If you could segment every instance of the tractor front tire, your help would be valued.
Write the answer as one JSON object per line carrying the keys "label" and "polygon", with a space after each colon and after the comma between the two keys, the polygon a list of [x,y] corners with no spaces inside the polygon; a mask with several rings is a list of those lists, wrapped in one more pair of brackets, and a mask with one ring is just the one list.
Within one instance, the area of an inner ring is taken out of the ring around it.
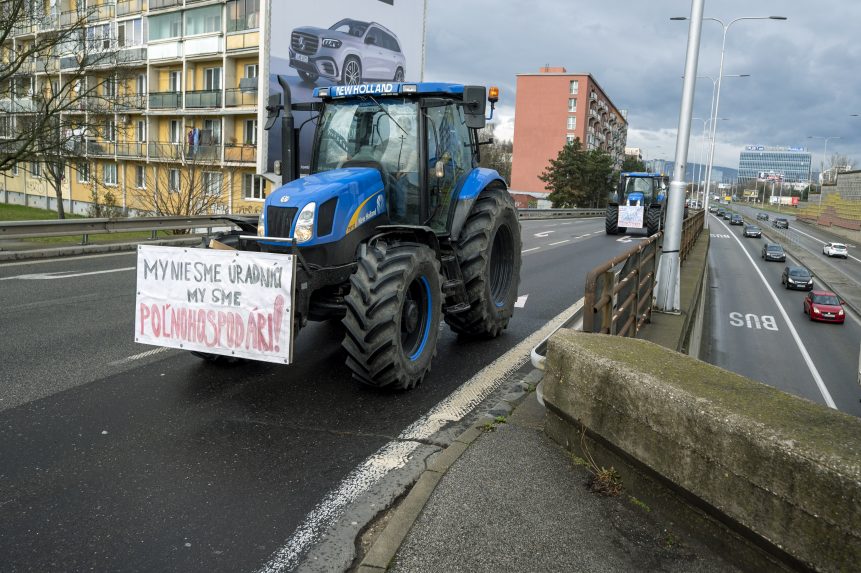
{"label": "tractor front tire", "polygon": [[646,215],[646,224],[648,237],[654,235],[660,231],[662,226],[662,215],[663,209],[659,208],[648,208]]}
{"label": "tractor front tire", "polygon": [[615,235],[619,233],[618,226],[618,206],[607,206],[605,216],[605,230],[607,235]]}
{"label": "tractor front tire", "polygon": [[462,312],[445,314],[445,320],[453,331],[464,336],[488,338],[495,338],[507,327],[517,299],[521,264],[521,240],[520,227],[514,202],[509,193],[503,188],[494,187],[483,190],[476,200],[455,245],[470,308]]}
{"label": "tractor front tire", "polygon": [[373,245],[363,245],[360,250],[356,272],[350,277],[351,289],[345,300],[347,310],[343,322],[345,329],[344,348],[348,354],[346,362],[356,380],[368,386],[398,390],[410,389],[418,385],[430,370],[432,360],[435,354],[443,299],[439,263],[433,250],[424,245],[414,244],[387,245],[380,242]]}

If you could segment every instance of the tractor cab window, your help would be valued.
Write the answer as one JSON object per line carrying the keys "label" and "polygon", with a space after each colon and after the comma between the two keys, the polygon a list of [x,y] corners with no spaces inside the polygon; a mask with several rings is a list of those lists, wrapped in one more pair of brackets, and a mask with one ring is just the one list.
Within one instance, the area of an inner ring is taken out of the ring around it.
{"label": "tractor cab window", "polygon": [[655,185],[655,179],[651,177],[631,177],[626,180],[624,192],[624,196],[628,197],[633,193],[642,193],[644,200],[648,201],[652,199]]}
{"label": "tractor cab window", "polygon": [[447,227],[449,213],[455,193],[461,181],[472,168],[472,157],[469,130],[466,125],[462,107],[453,102],[448,105],[426,108],[428,164],[427,177],[428,199],[431,227],[438,231],[444,231]]}
{"label": "tractor cab window", "polygon": [[419,224],[419,204],[420,182],[419,177],[417,104],[413,101],[391,98],[368,100],[329,103],[322,113],[317,132],[317,145],[316,164],[312,166],[312,173],[347,167],[366,167],[379,169],[386,189],[390,221],[398,223]]}

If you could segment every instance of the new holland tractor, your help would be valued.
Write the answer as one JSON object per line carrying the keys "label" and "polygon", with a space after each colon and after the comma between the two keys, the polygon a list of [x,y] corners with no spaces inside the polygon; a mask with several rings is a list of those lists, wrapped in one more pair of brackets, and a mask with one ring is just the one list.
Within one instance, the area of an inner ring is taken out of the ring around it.
{"label": "new holland tractor", "polygon": [[[268,130],[282,111],[282,185],[266,198],[254,240],[238,231],[220,239],[238,249],[298,255],[293,325],[295,333],[310,321],[341,320],[345,331],[343,345],[353,377],[366,385],[406,390],[419,384],[430,370],[442,319],[458,334],[467,337],[496,338],[508,325],[517,295],[521,262],[521,235],[516,208],[504,181],[496,171],[479,167],[478,130],[485,126],[487,101],[492,115],[499,90],[482,87],[440,83],[383,83],[315,88],[314,102],[292,105],[288,83],[279,79],[284,97],[270,96]],[[316,121],[309,175],[299,178],[299,129],[294,127],[294,111],[310,112]]]}
{"label": "new holland tractor", "polygon": [[668,192],[668,177],[659,174],[639,172],[622,172],[616,191],[610,194],[605,216],[605,226],[606,234],[611,235],[625,233],[628,228],[645,228],[649,237],[660,231],[665,213],[666,200]]}

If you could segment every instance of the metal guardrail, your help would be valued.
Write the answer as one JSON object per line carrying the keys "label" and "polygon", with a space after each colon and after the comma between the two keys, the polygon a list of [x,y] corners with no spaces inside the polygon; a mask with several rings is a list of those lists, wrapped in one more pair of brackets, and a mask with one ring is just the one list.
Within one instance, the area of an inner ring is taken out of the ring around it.
{"label": "metal guardrail", "polygon": [[519,209],[519,219],[540,219],[563,218],[596,217],[605,215],[605,209]]}
{"label": "metal guardrail", "polygon": [[253,217],[246,215],[227,215],[168,216],[124,218],[99,218],[35,221],[14,221],[0,222],[0,239],[27,239],[43,237],[82,235],[83,239],[82,244],[86,244],[88,235],[121,232],[151,231],[153,240],[159,231],[234,226],[232,219],[243,219],[251,221]]}
{"label": "metal guardrail", "polygon": [[[662,231],[636,245],[624,253],[598,266],[587,275],[585,293],[583,320],[583,331],[588,332],[635,337],[651,317],[660,241],[663,237]],[[705,218],[705,211],[699,210],[683,221],[680,261],[684,261],[702,231]]]}

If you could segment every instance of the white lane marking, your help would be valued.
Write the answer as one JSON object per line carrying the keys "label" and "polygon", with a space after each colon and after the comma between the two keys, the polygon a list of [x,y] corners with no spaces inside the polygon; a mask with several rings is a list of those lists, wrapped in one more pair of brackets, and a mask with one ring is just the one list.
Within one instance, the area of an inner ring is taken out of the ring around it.
{"label": "white lane marking", "polygon": [[127,271],[136,270],[136,267],[128,267],[124,268],[76,273],[70,271],[66,271],[51,273],[41,273],[20,275],[0,278],[0,281],[17,279],[20,280],[50,280],[70,278]]}
{"label": "white lane marking", "polygon": [[574,238],[574,239],[578,239],[583,238],[590,235],[592,233],[589,233],[575,237]]}
{"label": "white lane marking", "polygon": [[540,249],[540,247],[533,247],[535,248],[526,249],[521,251],[521,254],[527,253],[533,251]]}
{"label": "white lane marking", "polygon": [[564,222],[560,223],[560,225],[569,225],[573,223],[570,222]]}
{"label": "white lane marking", "polygon": [[[824,245],[828,243],[816,237],[799,230],[796,227],[791,230],[793,231],[806,236]],[[857,262],[861,262],[861,260],[849,254],[849,257]]]}
{"label": "white lane marking", "polygon": [[568,319],[583,304],[581,299],[480,371],[401,433],[398,438],[386,444],[369,457],[357,467],[309,513],[283,547],[276,551],[265,565],[259,569],[259,573],[273,573],[291,570],[297,565],[301,557],[333,523],[342,516],[347,506],[371,488],[391,471],[403,467],[420,444],[420,440],[428,440],[437,432],[450,423],[459,421],[499,386],[506,377],[528,361],[531,349]]}
{"label": "white lane marking", "polygon": [[547,246],[553,246],[566,243],[570,241],[569,239],[565,239],[567,240],[558,241],[558,242],[551,243]]}
{"label": "white lane marking", "polygon": [[[828,406],[833,409],[837,409],[836,405],[801,339],[788,314],[779,300],[760,269],[755,262],[748,251],[743,245],[737,236],[730,233],[741,249],[755,270],[767,290],[771,296],[787,325],[794,340],[823,398]],[[730,231],[724,222],[720,220],[720,223]]]}
{"label": "white lane marking", "polygon": [[121,359],[113,361],[108,363],[108,366],[116,366],[125,364],[144,358],[164,352],[171,350],[171,348],[163,347],[157,348]]}
{"label": "white lane marking", "polygon": [[514,305],[517,308],[524,308],[526,304],[529,295],[527,294],[518,297]]}
{"label": "white lane marking", "polygon": [[58,263],[72,261],[78,261],[99,258],[121,256],[137,256],[137,250],[133,251],[92,255],[56,258],[52,258],[5,263],[0,263],[0,269],[8,267],[26,265],[52,263]]}
{"label": "white lane marking", "polygon": [[551,230],[552,231],[547,231],[536,233],[535,232],[534,237],[539,238],[545,238],[549,236],[549,234],[556,232]]}

